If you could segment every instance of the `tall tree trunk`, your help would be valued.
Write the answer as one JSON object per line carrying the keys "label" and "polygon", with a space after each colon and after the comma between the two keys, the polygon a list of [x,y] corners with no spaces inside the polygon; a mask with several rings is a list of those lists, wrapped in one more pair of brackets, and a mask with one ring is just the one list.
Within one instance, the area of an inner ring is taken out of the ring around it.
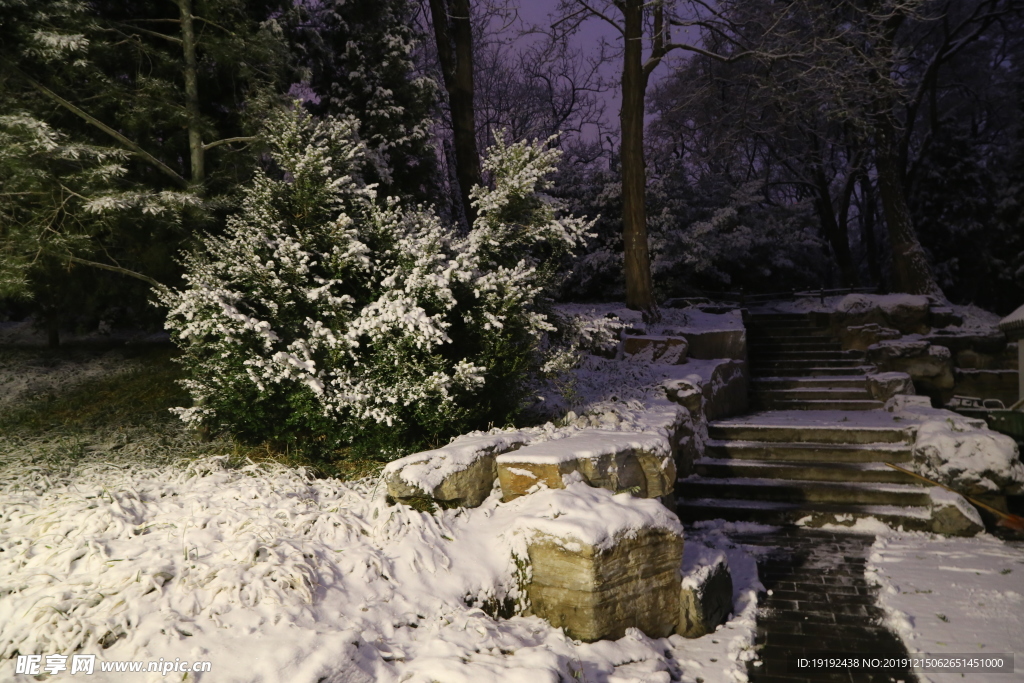
{"label": "tall tree trunk", "polygon": [[845,220],[837,221],[829,184],[823,169],[819,166],[814,171],[816,194],[815,205],[826,239],[832,248],[840,273],[840,282],[842,287],[851,287],[856,286],[857,276],[850,252],[848,232]]}
{"label": "tall tree trunk", "polygon": [[623,208],[623,227],[626,303],[630,309],[643,311],[649,318],[659,318],[653,292],[646,220],[645,194],[646,176],[643,148],[645,94],[648,77],[642,65],[643,35],[643,0],[626,0],[619,5],[624,17],[624,59],[622,77],[622,101],[620,113],[621,135],[620,157],[621,161]]}
{"label": "tall tree trunk", "polygon": [[876,165],[878,173],[878,186],[884,215],[887,223],[892,259],[889,291],[943,296],[933,276],[924,251],[916,235],[904,191],[903,176],[894,125],[889,116],[882,115],[876,126]]}
{"label": "tall tree trunk", "polygon": [[185,107],[187,118],[192,183],[199,188],[205,180],[205,154],[202,140],[196,52],[196,42],[193,21],[192,0],[176,0],[180,13],[180,19],[184,60]]}
{"label": "tall tree trunk", "polygon": [[476,141],[472,44],[472,29],[470,21],[470,0],[430,0],[429,4],[445,88],[448,95],[452,118],[456,171],[463,208],[467,221],[471,226],[476,214],[471,205],[470,194],[472,187],[482,183],[480,159]]}
{"label": "tall tree trunk", "polygon": [[875,229],[875,214],[876,210],[874,188],[868,175],[865,171],[860,177],[862,196],[862,201],[860,209],[861,217],[862,236],[868,261],[868,266],[872,284],[877,286],[881,285],[882,279],[878,256],[878,250]]}

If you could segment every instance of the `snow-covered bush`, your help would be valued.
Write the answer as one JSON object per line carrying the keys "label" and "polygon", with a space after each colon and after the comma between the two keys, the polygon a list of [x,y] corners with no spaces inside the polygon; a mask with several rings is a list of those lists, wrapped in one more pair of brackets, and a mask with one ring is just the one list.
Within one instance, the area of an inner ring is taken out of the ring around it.
{"label": "snow-covered bush", "polygon": [[231,429],[239,438],[322,453],[347,445],[394,454],[472,429],[507,423],[522,406],[527,379],[542,361],[538,350],[543,334],[551,329],[544,292],[553,277],[548,258],[575,245],[587,226],[580,220],[555,218],[555,207],[536,193],[558,155],[538,144],[498,142],[484,165],[495,185],[472,190],[479,216],[468,235],[459,236],[426,207],[403,207],[396,198],[381,199],[359,179],[365,149],[354,139],[355,121],[327,118],[317,122],[297,108],[271,118],[265,134],[275,169],[259,173],[245,191],[241,211],[229,219],[225,235],[206,237],[202,252],[185,257],[187,289],[160,291],[159,298],[170,310],[166,324],[182,348],[191,376],[185,383],[196,403],[177,412],[188,423]]}

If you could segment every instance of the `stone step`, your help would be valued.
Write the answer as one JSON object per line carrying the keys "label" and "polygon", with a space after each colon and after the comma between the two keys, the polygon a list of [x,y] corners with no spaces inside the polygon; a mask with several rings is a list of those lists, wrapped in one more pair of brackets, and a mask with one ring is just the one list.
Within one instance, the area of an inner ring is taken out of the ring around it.
{"label": "stone step", "polygon": [[842,350],[841,344],[836,341],[814,341],[803,339],[792,342],[770,340],[761,342],[753,342],[748,339],[748,348],[752,354],[754,353],[778,351],[780,350],[797,352],[802,351],[838,351]]}
{"label": "stone step", "polygon": [[827,384],[819,386],[804,388],[777,388],[771,385],[766,387],[758,386],[753,387],[751,391],[753,398],[760,402],[769,403],[782,400],[871,400],[871,395],[865,386],[841,387],[834,388]]}
{"label": "stone step", "polygon": [[695,473],[703,477],[721,478],[730,477],[812,481],[868,482],[919,485],[918,481],[914,478],[878,462],[826,462],[810,461],[801,463],[760,460],[741,460],[703,457],[694,462]]}
{"label": "stone step", "polygon": [[756,392],[765,391],[797,389],[858,388],[866,390],[867,386],[866,377],[847,376],[849,377],[832,377],[760,378],[752,378],[752,390]]}
{"label": "stone step", "polygon": [[766,363],[808,360],[834,360],[838,361],[853,360],[863,361],[865,354],[860,351],[846,351],[834,349],[796,350],[787,347],[783,349],[751,349],[750,354],[752,362],[762,364]]}
{"label": "stone step", "polygon": [[745,319],[748,322],[767,322],[787,320],[809,320],[807,313],[760,313],[754,312],[748,314]]}
{"label": "stone step", "polygon": [[854,483],[830,481],[814,481],[727,477],[723,478],[711,478],[691,475],[677,484],[676,491],[684,501],[690,498],[707,499],[733,499],[793,503],[818,503],[907,506],[931,506],[931,497],[927,489],[916,485],[872,483]]}
{"label": "stone step", "polygon": [[776,400],[771,403],[771,409],[778,410],[830,410],[853,411],[881,410],[885,404],[875,400]]}
{"label": "stone step", "polygon": [[854,357],[822,358],[801,358],[795,356],[791,358],[758,362],[754,360],[753,364],[757,369],[774,368],[788,369],[817,368],[846,368],[863,366],[863,359]]}
{"label": "stone step", "polygon": [[907,462],[912,459],[912,449],[909,443],[820,443],[741,441],[710,440],[706,444],[705,457],[717,459],[745,460],[780,462],[799,462],[862,463]]}
{"label": "stone step", "polygon": [[752,368],[752,374],[756,378],[766,378],[781,379],[807,377],[826,377],[857,376],[866,381],[865,367],[861,366],[847,367],[819,367],[789,368],[784,367],[766,368]]}
{"label": "stone step", "polygon": [[764,340],[799,337],[805,339],[815,337],[823,337],[826,339],[831,339],[828,328],[823,328],[807,326],[808,327],[785,327],[759,328],[748,329],[748,338],[760,340]]}
{"label": "stone step", "polygon": [[739,422],[720,421],[709,423],[708,434],[711,439],[726,441],[754,441],[789,444],[794,443],[841,444],[909,443],[913,436],[912,430],[902,428],[863,426],[859,425],[841,426],[759,424],[750,422]]}
{"label": "stone step", "polygon": [[817,527],[826,524],[852,525],[857,519],[872,517],[894,528],[902,527],[906,530],[927,531],[931,530],[931,510],[927,507],[912,506],[908,507],[872,505],[838,505],[826,503],[775,503],[760,501],[693,499],[677,503],[679,518],[685,523],[714,519],[723,519],[731,521],[746,521],[778,525],[794,524],[799,521],[806,526]]}

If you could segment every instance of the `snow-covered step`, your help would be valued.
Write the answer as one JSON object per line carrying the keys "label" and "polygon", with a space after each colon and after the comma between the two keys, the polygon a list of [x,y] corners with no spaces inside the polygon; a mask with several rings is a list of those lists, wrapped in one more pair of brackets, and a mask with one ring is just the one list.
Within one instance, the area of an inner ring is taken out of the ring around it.
{"label": "snow-covered step", "polygon": [[797,422],[793,424],[773,424],[769,422],[759,424],[755,421],[738,421],[718,421],[710,423],[708,429],[709,437],[713,439],[736,441],[754,441],[790,443],[852,444],[907,443],[912,439],[912,432],[905,428],[868,426],[854,422],[847,426],[840,424],[834,426],[808,425]]}
{"label": "snow-covered step", "polygon": [[797,338],[793,340],[771,340],[749,341],[748,346],[752,354],[756,355],[761,352],[767,352],[775,350],[814,351],[837,351],[842,350],[841,344],[835,341],[819,340],[808,338]]}
{"label": "snow-covered step", "polygon": [[780,326],[770,328],[762,327],[759,329],[756,328],[749,331],[750,335],[757,339],[784,337],[823,337],[828,338],[829,334],[826,329],[810,326]]}
{"label": "snow-covered step", "polygon": [[753,395],[762,402],[771,402],[785,400],[871,400],[871,395],[865,386],[832,388],[827,385],[819,387],[797,388],[753,387]]}
{"label": "snow-covered step", "polygon": [[726,519],[734,521],[747,521],[779,525],[799,523],[808,526],[821,526],[825,524],[842,524],[851,525],[859,518],[874,518],[892,527],[902,527],[907,530],[926,531],[931,529],[931,511],[930,507],[914,506],[866,505],[837,505],[826,503],[749,501],[710,499],[694,499],[679,502],[677,512],[679,518],[686,523],[712,519]]}
{"label": "snow-covered step", "polygon": [[706,456],[719,459],[767,461],[851,463],[880,463],[889,462],[896,463],[907,462],[912,459],[912,447],[906,443],[818,443],[782,442],[766,443],[762,441],[730,441],[712,440],[706,443]]}
{"label": "snow-covered step", "polygon": [[819,377],[856,376],[866,378],[865,368],[860,366],[842,367],[817,366],[809,367],[763,367],[753,366],[753,373],[758,377],[765,378],[770,377],[777,378],[800,377]]}
{"label": "snow-covered step", "polygon": [[690,498],[733,499],[784,502],[809,502],[818,503],[911,506],[930,506],[932,501],[927,489],[917,485],[878,483],[856,483],[831,481],[785,480],[762,478],[743,478],[739,477],[715,478],[693,475],[679,482],[677,490],[684,501]]}
{"label": "snow-covered step", "polygon": [[780,399],[773,402],[772,407],[779,410],[854,410],[858,411],[865,410],[879,410],[885,407],[883,403],[874,399],[860,400],[790,400]]}
{"label": "snow-covered step", "polygon": [[826,376],[824,377],[798,377],[794,378],[778,377],[768,377],[752,378],[751,385],[753,390],[757,391],[770,390],[800,389],[859,388],[866,390],[868,386],[866,376]]}
{"label": "snow-covered step", "polygon": [[804,358],[795,356],[790,358],[775,360],[765,360],[761,362],[755,362],[755,366],[759,369],[793,369],[816,368],[842,368],[859,367],[863,365],[863,359],[855,357],[815,358],[816,357]]}
{"label": "snow-covered step", "polygon": [[798,349],[792,349],[792,347],[780,347],[779,349],[773,350],[753,349],[749,355],[758,362],[779,362],[795,360],[810,360],[814,359],[831,360],[854,360],[863,361],[865,354],[860,351],[845,351],[837,349],[816,350]]}
{"label": "snow-covered step", "polygon": [[792,462],[763,460],[740,460],[703,457],[694,462],[695,473],[702,477],[723,478],[728,477],[816,481],[837,481],[862,483],[870,482],[920,485],[913,477],[888,467],[883,462],[833,462],[823,461]]}

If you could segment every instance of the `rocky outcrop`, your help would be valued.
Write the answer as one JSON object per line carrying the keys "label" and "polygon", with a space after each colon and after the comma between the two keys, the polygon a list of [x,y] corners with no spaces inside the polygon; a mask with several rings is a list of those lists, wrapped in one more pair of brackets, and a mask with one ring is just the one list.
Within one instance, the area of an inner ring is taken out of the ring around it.
{"label": "rocky outcrop", "polygon": [[709,421],[741,414],[747,411],[749,400],[749,370],[745,361],[730,360],[717,365],[713,371],[710,380],[702,384],[701,389],[704,399],[704,418]]}
{"label": "rocky outcrop", "polygon": [[697,638],[712,632],[729,618],[733,607],[733,586],[730,572],[724,553],[720,553],[713,561],[696,568],[685,576],[681,586],[679,620],[675,630],[677,634],[687,638]]}
{"label": "rocky outcrop", "polygon": [[884,372],[867,375],[868,390],[873,399],[886,403],[896,395],[915,395],[915,390],[911,376],[904,372]]}
{"label": "rocky outcrop", "polygon": [[928,477],[967,495],[992,494],[1016,494],[1024,490],[1024,467],[1020,460],[1018,447],[1013,439],[1005,435],[989,430],[983,421],[968,419],[957,416],[943,421],[927,422],[918,429],[913,449],[913,457],[918,471]]}
{"label": "rocky outcrop", "polygon": [[497,474],[495,456],[518,448],[532,440],[531,433],[524,431],[511,431],[492,434],[467,435],[458,438],[443,448],[417,453],[389,463],[385,468],[383,474],[391,501],[408,502],[419,499],[429,499],[443,507],[475,507],[481,504],[492,491]]}
{"label": "rocky outcrop", "polygon": [[838,332],[844,328],[874,324],[882,327],[895,329],[903,334],[925,334],[931,331],[930,298],[919,295],[875,295],[849,294],[841,300],[832,316],[831,322],[834,329]]}
{"label": "rocky outcrop", "polygon": [[689,357],[702,360],[722,359],[747,360],[747,342],[745,329],[737,329],[733,330],[724,330],[684,333],[689,345]]}
{"label": "rocky outcrop", "polygon": [[939,346],[935,346],[925,341],[884,341],[867,348],[867,359],[883,372],[903,372],[910,376],[918,393],[937,397],[945,390],[952,389],[954,385],[953,368],[949,349]]}
{"label": "rocky outcrop", "polygon": [[898,330],[871,323],[872,324],[847,326],[839,327],[838,336],[843,350],[851,350],[866,351],[869,347],[882,341],[899,339],[902,335]]}
{"label": "rocky outcrop", "polygon": [[601,491],[589,492],[577,486],[569,491],[547,491],[538,501],[537,509],[550,510],[546,518],[526,517],[517,531],[527,537],[523,590],[529,602],[525,614],[540,616],[556,627],[564,628],[570,637],[585,641],[622,638],[628,628],[638,628],[650,637],[666,637],[674,631],[679,616],[680,580],[683,546],[682,528],[677,519],[654,501],[624,500]]}
{"label": "rocky outcrop", "polygon": [[554,489],[565,488],[567,484],[578,481],[616,493],[629,492],[639,497],[656,498],[670,494],[675,486],[676,469],[667,438],[657,433],[618,432],[592,429],[584,429],[566,438],[534,444],[496,457],[498,477],[504,500],[509,501],[543,487]]}
{"label": "rocky outcrop", "polygon": [[623,337],[622,342],[623,354],[629,356],[641,356],[650,362],[670,364],[682,364],[686,362],[689,345],[687,339],[679,336],[639,336],[629,335]]}
{"label": "rocky outcrop", "polygon": [[960,495],[934,486],[929,491],[932,502],[932,512],[929,530],[933,533],[951,536],[973,536],[984,531],[984,525],[980,516],[976,509]]}

